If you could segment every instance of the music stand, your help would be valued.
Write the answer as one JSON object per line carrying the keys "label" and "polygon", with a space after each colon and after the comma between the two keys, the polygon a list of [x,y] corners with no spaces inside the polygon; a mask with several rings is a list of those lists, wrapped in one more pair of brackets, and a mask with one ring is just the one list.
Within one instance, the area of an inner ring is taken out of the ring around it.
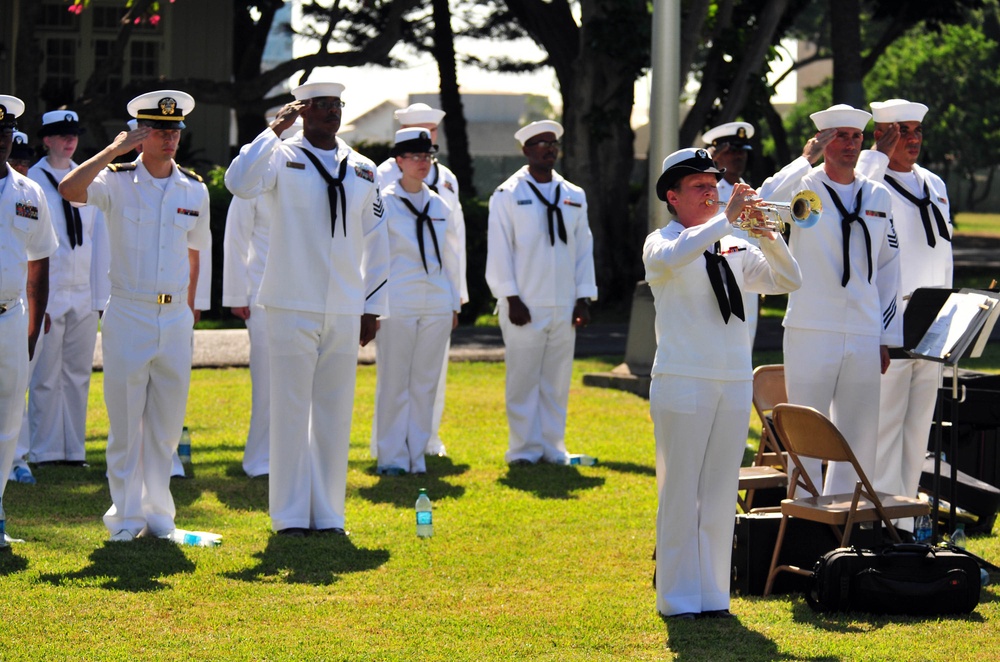
{"label": "music stand", "polygon": [[[944,363],[952,367],[951,402],[950,460],[949,529],[955,530],[957,507],[957,445],[959,406],[965,398],[964,387],[960,391],[958,383],[958,362],[963,358],[976,358],[980,356],[1000,310],[1000,299],[995,292],[970,289],[918,288],[911,295],[904,314],[904,350],[909,357]],[[935,410],[936,429],[934,443],[934,474],[932,482],[932,541],[936,543],[939,539],[940,484],[943,419],[942,387],[937,392]],[[953,332],[959,341],[949,347],[942,336],[941,332]],[[974,295],[967,299],[953,299],[953,295]],[[987,302],[981,305],[975,295],[986,298]],[[977,306],[982,312],[973,311]]]}

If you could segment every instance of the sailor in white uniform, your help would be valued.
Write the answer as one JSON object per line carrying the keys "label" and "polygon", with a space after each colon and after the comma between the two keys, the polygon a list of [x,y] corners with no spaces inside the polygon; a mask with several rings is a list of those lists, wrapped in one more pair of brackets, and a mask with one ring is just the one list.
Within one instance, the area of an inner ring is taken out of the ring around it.
{"label": "sailor in white uniform", "polygon": [[[292,90],[296,100],[280,110],[274,122],[236,157],[226,173],[226,186],[237,196],[250,199],[264,196],[275,211],[271,220],[269,249],[257,302],[266,307],[271,374],[270,409],[271,429],[281,433],[270,435],[269,507],[273,529],[281,535],[300,537],[315,530],[344,536],[347,467],[359,343],[364,346],[375,338],[378,317],[389,313],[385,286],[389,277],[389,256],[383,204],[378,190],[375,165],[335,136],[341,124],[343,85],[335,83],[307,83]],[[301,115],[304,133],[282,142],[279,137]]]}
{"label": "sailor in white uniform", "polygon": [[[811,115],[819,133],[806,144],[803,155],[763,183],[760,192],[763,200],[790,200],[795,193],[805,189],[818,193],[823,208],[820,220],[812,227],[791,226],[789,245],[803,272],[803,286],[790,295],[784,322],[785,381],[789,402],[813,407],[829,417],[847,439],[866,474],[875,475],[880,376],[889,366],[888,348],[902,345],[902,316],[897,308],[899,265],[898,239],[892,225],[892,202],[887,188],[855,172],[869,113],[841,104]],[[857,479],[850,464],[832,463],[822,483],[820,461],[805,460],[809,477],[828,494],[852,492]],[[823,166],[811,166],[822,155]]]}
{"label": "sailor in white uniform", "polygon": [[509,464],[564,463],[568,460],[565,432],[576,328],[589,322],[589,301],[597,296],[593,256],[593,239],[588,223],[586,193],[554,171],[563,127],[555,121],[544,120],[525,125],[515,133],[528,163],[500,185],[490,198],[486,281],[498,302],[499,320],[506,351],[506,404],[509,432],[509,448],[504,458]]}

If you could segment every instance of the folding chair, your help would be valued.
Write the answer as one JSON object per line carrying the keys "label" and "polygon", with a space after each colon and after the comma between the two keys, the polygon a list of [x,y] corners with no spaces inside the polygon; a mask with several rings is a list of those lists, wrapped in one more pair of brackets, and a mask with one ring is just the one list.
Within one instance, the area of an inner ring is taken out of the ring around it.
{"label": "folding chair", "polygon": [[[825,416],[813,408],[789,404],[777,404],[773,411],[774,423],[780,438],[793,463],[787,498],[781,502],[781,519],[764,594],[770,595],[777,574],[784,570],[808,576],[812,571],[789,565],[777,565],[789,517],[797,517],[830,525],[841,540],[841,547],[847,547],[855,524],[863,522],[876,522],[884,525],[895,542],[902,542],[891,521],[896,518],[916,517],[930,513],[930,506],[916,498],[876,493],[843,435]],[[800,458],[809,458],[850,463],[859,477],[853,493],[822,496],[807,474],[802,471]],[[795,492],[801,486],[810,496],[797,497]]]}
{"label": "folding chair", "polygon": [[752,467],[741,467],[738,490],[746,492],[746,497],[737,496],[739,509],[746,513],[751,511],[754,492],[758,489],[777,488],[786,487],[788,482],[787,467],[787,460],[782,447],[776,435],[770,415],[775,405],[787,401],[785,390],[783,365],[768,365],[755,368],[753,375],[753,394],[752,403],[761,421],[762,426],[759,445]]}

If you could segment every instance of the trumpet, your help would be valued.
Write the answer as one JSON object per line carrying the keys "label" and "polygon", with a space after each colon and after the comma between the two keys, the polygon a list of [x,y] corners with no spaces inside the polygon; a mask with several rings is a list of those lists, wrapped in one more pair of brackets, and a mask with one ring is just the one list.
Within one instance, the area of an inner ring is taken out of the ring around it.
{"label": "trumpet", "polygon": [[[754,198],[749,199],[739,219],[733,223],[734,227],[746,231],[768,231],[784,233],[788,226],[782,216],[785,212],[797,226],[804,229],[811,227],[817,223],[822,213],[822,202],[817,194],[809,189],[795,194],[789,202],[778,202],[764,201]],[[724,207],[729,203],[706,199],[705,205]],[[760,215],[746,212],[761,212]]]}

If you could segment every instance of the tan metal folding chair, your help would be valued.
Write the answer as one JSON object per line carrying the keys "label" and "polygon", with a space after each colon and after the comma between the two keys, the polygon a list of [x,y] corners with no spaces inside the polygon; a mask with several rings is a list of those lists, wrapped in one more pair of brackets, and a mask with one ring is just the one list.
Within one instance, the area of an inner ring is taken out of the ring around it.
{"label": "tan metal folding chair", "polygon": [[753,394],[752,403],[762,425],[758,450],[752,466],[740,468],[739,491],[745,491],[745,497],[737,496],[738,506],[742,512],[751,512],[754,490],[761,489],[786,487],[788,483],[787,460],[776,434],[771,419],[771,412],[776,404],[786,402],[787,398],[785,390],[783,365],[765,365],[753,370]]}

